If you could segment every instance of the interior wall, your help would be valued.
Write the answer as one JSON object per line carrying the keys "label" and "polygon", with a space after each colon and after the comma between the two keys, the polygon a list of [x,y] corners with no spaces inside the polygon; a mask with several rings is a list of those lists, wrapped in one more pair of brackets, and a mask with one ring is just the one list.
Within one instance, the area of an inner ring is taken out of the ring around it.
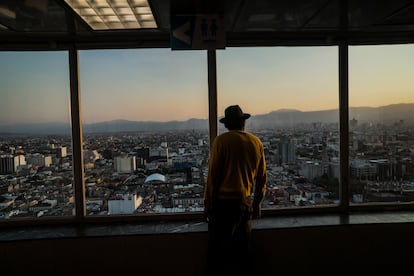
{"label": "interior wall", "polygon": [[[134,273],[134,275],[202,275],[206,264],[207,232],[178,233],[151,235],[140,235],[68,238],[1,242],[0,258],[2,275],[12,275],[38,272],[59,275],[80,273],[80,272],[106,275],[112,273]],[[362,271],[372,273],[383,272],[389,269],[394,273],[411,270],[412,252],[414,245],[414,225],[410,223],[390,224],[354,225],[254,230],[253,235],[254,258],[250,265],[255,265],[256,275],[284,275],[302,272],[308,275],[313,275],[325,272],[331,272],[336,275],[341,272],[351,273]]]}

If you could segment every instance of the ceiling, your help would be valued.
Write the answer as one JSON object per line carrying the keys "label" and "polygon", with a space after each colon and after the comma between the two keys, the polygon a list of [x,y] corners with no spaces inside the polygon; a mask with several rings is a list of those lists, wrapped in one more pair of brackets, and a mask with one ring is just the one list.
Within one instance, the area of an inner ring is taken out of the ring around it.
{"label": "ceiling", "polygon": [[171,47],[172,23],[177,16],[191,16],[215,14],[221,16],[224,33],[225,47],[285,45],[330,45],[345,41],[350,44],[366,44],[407,43],[414,42],[414,1],[408,0],[260,0],[149,0],[158,28],[94,31],[62,0],[0,0],[0,49],[45,49],[67,47],[68,43],[77,43],[78,48],[113,48],[136,47]]}

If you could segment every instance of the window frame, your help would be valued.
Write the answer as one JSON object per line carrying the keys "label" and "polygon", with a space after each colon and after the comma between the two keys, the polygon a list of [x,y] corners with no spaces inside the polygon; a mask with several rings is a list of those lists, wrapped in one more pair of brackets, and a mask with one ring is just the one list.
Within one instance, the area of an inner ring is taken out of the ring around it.
{"label": "window frame", "polygon": [[[68,43],[54,50],[68,51],[68,55],[70,94],[71,128],[72,134],[73,164],[75,203],[75,216],[68,217],[24,218],[5,220],[0,220],[0,228],[6,226],[53,224],[73,223],[78,224],[101,222],[127,222],[138,221],[144,223],[146,222],[200,220],[202,219],[202,213],[198,212],[171,214],[153,214],[102,216],[86,216],[83,156],[82,141],[82,121],[80,105],[79,56],[79,50],[96,49],[99,48],[75,43]],[[370,211],[397,211],[414,209],[414,202],[384,202],[372,204],[349,204],[349,153],[348,149],[349,137],[349,106],[348,102],[349,92],[349,59],[348,50],[350,45],[348,41],[343,40],[330,46],[338,46],[339,116],[340,148],[340,202],[338,206],[279,209],[263,209],[263,216],[270,217],[283,215],[324,214],[330,213],[347,214],[351,212]],[[207,56],[209,128],[210,144],[217,135],[218,131],[217,90],[217,78],[216,49],[206,51]],[[26,45],[30,51],[54,51],[48,48],[40,49],[35,46],[31,47]],[[125,49],[137,48],[130,45]],[[102,46],[98,49],[106,48]]]}

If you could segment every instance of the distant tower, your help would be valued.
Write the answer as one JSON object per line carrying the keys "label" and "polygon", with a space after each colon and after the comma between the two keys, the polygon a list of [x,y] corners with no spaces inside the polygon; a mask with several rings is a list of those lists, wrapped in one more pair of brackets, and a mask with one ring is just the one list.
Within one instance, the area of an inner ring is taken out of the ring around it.
{"label": "distant tower", "polygon": [[351,121],[350,119],[350,128],[352,128],[353,129],[357,127],[358,122],[354,117]]}
{"label": "distant tower", "polygon": [[279,154],[279,162],[281,165],[284,164],[294,164],[296,161],[296,144],[291,141],[290,139],[286,138],[284,138],[279,144],[278,152]]}

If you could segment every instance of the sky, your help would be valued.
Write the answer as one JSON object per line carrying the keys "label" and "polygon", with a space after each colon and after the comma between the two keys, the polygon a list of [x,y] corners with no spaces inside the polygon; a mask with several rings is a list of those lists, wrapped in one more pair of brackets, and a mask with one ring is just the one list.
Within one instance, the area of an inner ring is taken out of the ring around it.
{"label": "sky", "polygon": [[[203,50],[183,51],[174,51],[170,49],[124,49],[118,50],[83,50],[79,52],[81,106],[82,122],[89,123],[120,119],[142,121],[186,120],[190,118],[208,118],[207,52]],[[253,114],[262,114],[281,109],[297,109],[303,111],[338,109],[338,46],[321,47],[268,47],[228,48],[217,51],[217,85],[219,117],[223,116],[224,107],[238,103],[244,111]],[[68,53],[64,51],[45,52],[0,52],[0,124],[44,122],[70,122]],[[376,107],[390,104],[414,102],[414,45],[388,45],[384,46],[349,46],[349,106],[367,106]]]}

